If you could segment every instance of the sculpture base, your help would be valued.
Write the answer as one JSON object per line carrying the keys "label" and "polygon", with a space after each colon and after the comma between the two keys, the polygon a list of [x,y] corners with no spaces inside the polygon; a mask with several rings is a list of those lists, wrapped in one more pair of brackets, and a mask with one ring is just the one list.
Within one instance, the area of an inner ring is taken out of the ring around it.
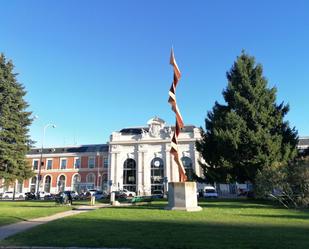
{"label": "sculpture base", "polygon": [[164,209],[168,210],[172,210],[187,211],[191,212],[196,211],[200,211],[203,209],[199,206],[198,205],[197,198],[196,183],[194,182],[172,182],[168,183],[168,206]]}

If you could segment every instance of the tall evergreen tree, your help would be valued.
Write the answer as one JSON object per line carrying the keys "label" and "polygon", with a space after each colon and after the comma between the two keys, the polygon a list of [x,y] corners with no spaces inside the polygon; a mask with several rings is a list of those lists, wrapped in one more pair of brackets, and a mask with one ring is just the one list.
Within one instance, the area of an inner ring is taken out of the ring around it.
{"label": "tall evergreen tree", "polygon": [[29,178],[32,174],[32,171],[26,160],[26,154],[29,149],[31,142],[28,134],[29,128],[28,128],[32,121],[31,117],[31,112],[27,111],[28,103],[23,99],[26,93],[23,86],[16,80],[16,74],[12,72],[14,67],[11,61],[7,61],[4,55],[2,53],[0,56],[0,178],[4,179],[7,184],[13,183],[16,180],[21,180]]}
{"label": "tall evergreen tree", "polygon": [[291,129],[287,121],[284,121],[284,116],[289,112],[289,106],[283,103],[276,105],[276,88],[267,88],[267,81],[263,76],[262,65],[256,64],[254,58],[242,52],[230,70],[227,74],[228,84],[227,88],[223,91],[223,95],[226,105],[222,105],[216,102],[211,112],[208,112],[205,122],[206,130],[201,129],[202,133],[202,140],[197,143],[197,149],[202,155],[206,163],[202,166],[207,179],[211,182],[216,181],[229,181],[229,180],[241,182],[248,181],[254,182],[257,172],[262,170],[263,167],[278,167],[296,156],[297,152],[296,148],[298,140],[297,132],[295,128]]}

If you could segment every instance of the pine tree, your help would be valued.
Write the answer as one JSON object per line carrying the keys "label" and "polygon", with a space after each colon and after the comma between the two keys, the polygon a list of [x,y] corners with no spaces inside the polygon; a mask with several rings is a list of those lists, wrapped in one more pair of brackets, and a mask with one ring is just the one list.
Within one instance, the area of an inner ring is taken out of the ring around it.
{"label": "pine tree", "polygon": [[206,130],[201,129],[202,133],[202,140],[197,143],[197,149],[202,155],[206,163],[202,166],[207,179],[211,182],[216,181],[236,181],[240,182],[249,181],[254,182],[257,172],[262,170],[265,167],[278,167],[295,157],[297,153],[296,147],[298,140],[297,132],[295,128],[291,129],[288,122],[284,120],[284,116],[289,112],[289,106],[283,103],[276,105],[276,88],[267,88],[267,81],[263,76],[262,65],[256,64],[254,58],[242,52],[230,70],[227,74],[228,84],[227,88],[223,91],[223,95],[226,105],[222,105],[216,102],[211,112],[208,112],[205,122]]}
{"label": "pine tree", "polygon": [[15,180],[20,180],[26,179],[32,176],[32,171],[26,160],[26,154],[30,147],[31,141],[28,134],[29,128],[28,128],[32,121],[31,117],[31,112],[27,111],[28,105],[24,98],[26,93],[23,86],[16,79],[17,74],[13,73],[14,66],[11,61],[7,61],[4,55],[2,53],[0,56],[0,178],[4,179],[6,184],[10,184],[15,182]]}

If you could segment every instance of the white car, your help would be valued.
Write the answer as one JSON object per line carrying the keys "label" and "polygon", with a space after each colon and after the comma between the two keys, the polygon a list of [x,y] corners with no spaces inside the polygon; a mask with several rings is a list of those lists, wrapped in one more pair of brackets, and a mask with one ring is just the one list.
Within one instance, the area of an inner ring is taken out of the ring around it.
{"label": "white car", "polygon": [[[2,199],[13,199],[13,196],[14,192],[12,191],[5,191],[2,195]],[[15,199],[24,199],[25,197],[25,193],[21,193],[15,192]]]}
{"label": "white car", "polygon": [[43,191],[40,191],[39,193],[40,199],[44,199],[52,196],[51,195],[51,194],[47,192]]}
{"label": "white car", "polygon": [[122,193],[123,194],[127,197],[135,197],[136,195],[136,193],[131,191],[129,191],[125,189],[124,189],[121,191]]}
{"label": "white car", "polygon": [[206,186],[204,189],[204,197],[207,198],[218,198],[218,194],[216,190],[213,186]]}

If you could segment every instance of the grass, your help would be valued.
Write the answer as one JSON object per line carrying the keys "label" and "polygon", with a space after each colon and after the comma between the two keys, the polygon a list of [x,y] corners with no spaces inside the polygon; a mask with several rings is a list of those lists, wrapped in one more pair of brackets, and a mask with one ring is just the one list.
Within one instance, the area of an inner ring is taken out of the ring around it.
{"label": "grass", "polygon": [[243,200],[217,200],[213,201],[204,201],[200,203],[204,211],[192,213],[177,211],[163,211],[166,202],[155,202],[147,206],[122,207],[101,209],[55,221],[35,228],[27,232],[19,234],[2,241],[1,245],[52,246],[74,246],[97,247],[120,247],[158,249],[167,248],[183,249],[187,248],[226,249],[273,249],[277,248],[284,249],[288,248],[299,249],[309,248],[309,213],[304,211],[288,210],[269,204],[271,203]]}
{"label": "grass", "polygon": [[53,214],[71,209],[71,207],[63,206],[56,205],[55,202],[37,201],[0,201],[0,226],[1,226],[34,218],[52,215]]}

